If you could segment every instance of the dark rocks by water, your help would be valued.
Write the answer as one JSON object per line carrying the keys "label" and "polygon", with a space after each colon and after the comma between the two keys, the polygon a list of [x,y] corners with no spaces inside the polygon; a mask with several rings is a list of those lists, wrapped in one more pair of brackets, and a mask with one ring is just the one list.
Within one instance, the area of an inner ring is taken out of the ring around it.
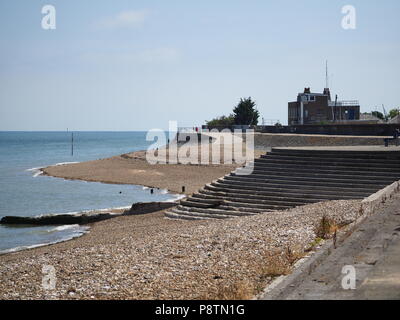
{"label": "dark rocks by water", "polygon": [[69,214],[53,215],[48,215],[32,217],[8,216],[3,217],[0,221],[0,224],[19,225],[57,225],[80,224],[85,224],[103,220],[109,219],[116,216],[115,214],[107,213],[99,213],[95,214],[81,214],[73,215]]}
{"label": "dark rocks by water", "polygon": [[0,224],[7,225],[57,225],[80,224],[86,224],[104,220],[123,215],[145,214],[176,206],[176,203],[172,202],[152,202],[144,203],[138,202],[140,203],[134,203],[130,209],[125,211],[122,213],[113,213],[105,212],[73,214],[45,215],[32,217],[10,216],[5,216],[0,220]]}
{"label": "dark rocks by water", "polygon": [[177,203],[175,202],[137,202],[139,203],[134,203],[130,209],[125,211],[124,214],[125,215],[145,214],[148,213],[162,210],[166,209],[171,208],[177,205]]}

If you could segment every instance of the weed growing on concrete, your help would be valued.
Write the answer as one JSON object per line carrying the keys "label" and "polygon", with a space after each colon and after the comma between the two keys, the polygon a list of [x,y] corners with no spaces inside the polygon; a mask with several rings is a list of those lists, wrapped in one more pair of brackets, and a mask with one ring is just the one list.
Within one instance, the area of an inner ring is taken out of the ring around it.
{"label": "weed growing on concrete", "polygon": [[319,222],[315,227],[314,231],[316,235],[317,238],[328,239],[338,230],[338,226],[334,220],[329,218],[324,215]]}

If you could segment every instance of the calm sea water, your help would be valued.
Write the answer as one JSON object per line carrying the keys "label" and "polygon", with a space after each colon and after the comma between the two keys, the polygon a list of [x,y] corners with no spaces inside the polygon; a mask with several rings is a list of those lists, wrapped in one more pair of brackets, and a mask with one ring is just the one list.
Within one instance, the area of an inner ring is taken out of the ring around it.
{"label": "calm sea water", "polygon": [[[145,187],[132,185],[115,185],[92,182],[74,181],[42,176],[38,168],[66,162],[78,162],[97,159],[134,151],[146,149],[152,143],[145,140],[146,132],[74,132],[74,155],[71,157],[71,133],[65,132],[0,132],[0,218],[7,215],[30,216],[45,214],[70,213],[96,209],[127,207],[135,202],[158,201],[164,201],[176,198],[176,195],[169,194],[164,190],[156,190],[153,195]],[[86,231],[86,227],[73,226],[10,227],[0,226],[0,253],[59,241],[78,236]]]}

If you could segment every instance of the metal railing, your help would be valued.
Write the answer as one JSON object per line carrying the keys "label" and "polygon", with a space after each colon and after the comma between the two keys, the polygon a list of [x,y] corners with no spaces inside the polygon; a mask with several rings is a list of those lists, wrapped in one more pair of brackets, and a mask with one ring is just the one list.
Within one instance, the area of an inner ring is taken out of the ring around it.
{"label": "metal railing", "polygon": [[[357,100],[344,100],[340,101],[337,101],[336,104],[337,107],[346,106],[359,106],[359,101]],[[330,101],[329,104],[330,107],[334,107],[335,105],[335,101]]]}
{"label": "metal railing", "polygon": [[202,127],[201,126],[199,127],[178,127],[177,129],[179,133],[193,133],[200,132],[202,131]]}
{"label": "metal railing", "polygon": [[264,125],[262,126],[269,125],[274,125],[281,122],[280,121],[279,119],[265,119],[263,118],[260,125]]}

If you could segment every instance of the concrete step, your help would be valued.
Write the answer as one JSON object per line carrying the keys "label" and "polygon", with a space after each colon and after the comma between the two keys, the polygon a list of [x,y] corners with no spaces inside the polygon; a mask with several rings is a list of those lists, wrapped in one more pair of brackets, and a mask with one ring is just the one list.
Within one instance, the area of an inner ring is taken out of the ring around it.
{"label": "concrete step", "polygon": [[289,165],[293,164],[298,165],[311,165],[322,166],[326,165],[338,167],[345,167],[366,168],[379,169],[383,167],[386,168],[391,168],[398,171],[400,166],[396,164],[381,162],[383,163],[371,162],[365,162],[361,160],[355,161],[353,159],[349,159],[349,161],[338,161],[337,159],[333,159],[329,161],[322,160],[322,159],[318,160],[314,160],[304,159],[300,160],[290,159],[284,160],[286,159],[278,159],[271,156],[262,156],[256,160],[255,158],[255,163],[260,163],[269,164],[274,163],[284,165]]}
{"label": "concrete step", "polygon": [[172,219],[187,220],[206,220],[215,219],[215,217],[210,218],[210,217],[201,216],[197,216],[183,213],[178,213],[170,211],[165,211],[164,213],[165,217]]}
{"label": "concrete step", "polygon": [[242,204],[238,203],[237,206],[225,205],[221,205],[219,208],[223,210],[232,211],[237,211],[249,213],[249,215],[254,215],[262,213],[275,211],[276,210],[266,209],[259,209],[251,207],[247,207],[239,206]]}
{"label": "concrete step", "polygon": [[[246,194],[241,193],[237,192],[226,192],[218,190],[211,190],[212,186],[209,187],[205,186],[196,193],[195,193],[190,196],[190,202],[197,202],[205,204],[210,204],[210,202],[217,202],[220,204],[218,206],[208,207],[211,208],[219,208],[224,205],[231,205],[236,202],[229,199],[234,199],[243,203],[247,208],[250,205],[254,204],[253,208],[257,208],[258,200],[262,200],[269,201],[268,204],[273,204],[274,201],[279,205],[283,203],[288,205],[292,203],[296,205],[307,203],[314,203],[313,199],[291,198],[279,197],[273,196],[269,197]],[[264,210],[268,208],[263,208],[259,210]],[[240,205],[235,204],[236,207]]]}
{"label": "concrete step", "polygon": [[378,190],[383,188],[388,185],[382,184],[370,184],[351,182],[347,181],[343,182],[338,182],[330,180],[318,181],[315,179],[309,181],[306,179],[294,179],[292,180],[286,177],[287,178],[280,179],[280,177],[267,179],[250,176],[244,176],[245,178],[238,176],[232,175],[228,175],[223,178],[226,183],[231,181],[235,183],[235,184],[240,183],[246,184],[247,183],[256,183],[262,186],[269,186],[275,184],[282,186],[299,186],[328,187],[335,188],[333,187],[346,188],[353,188],[357,191],[361,192],[365,190]]}
{"label": "concrete step", "polygon": [[174,215],[178,215],[182,218],[191,220],[208,219],[226,219],[234,217],[235,216],[229,215],[215,214],[196,212],[192,212],[175,208],[172,209],[167,212],[170,213],[169,217],[171,217]]}
{"label": "concrete step", "polygon": [[260,161],[256,159],[253,167],[263,171],[266,168],[279,170],[284,169],[292,171],[308,171],[312,170],[314,172],[335,172],[339,171],[344,172],[358,172],[363,174],[368,173],[372,173],[375,175],[383,176],[390,175],[396,175],[400,176],[400,167],[395,169],[386,167],[384,166],[372,168],[372,167],[347,166],[343,166],[310,164],[304,164],[300,165],[296,163],[288,163],[284,164],[280,163],[271,163]]}
{"label": "concrete step", "polygon": [[293,156],[314,156],[329,157],[352,158],[357,158],[384,159],[396,159],[400,157],[399,149],[396,151],[385,149],[383,150],[389,150],[386,152],[376,151],[371,151],[341,150],[324,150],[319,148],[314,150],[298,149],[295,150],[291,149],[278,148],[274,147],[269,151],[264,154],[275,154]]}
{"label": "concrete step", "polygon": [[376,181],[382,181],[385,183],[388,181],[395,181],[400,179],[400,174],[381,174],[373,172],[372,171],[367,173],[366,172],[352,171],[331,170],[305,169],[297,168],[299,169],[273,168],[266,168],[255,167],[252,171],[247,168],[240,168],[235,171],[235,173],[245,174],[266,175],[274,174],[275,175],[286,175],[304,177],[327,177],[348,178],[352,179],[357,177],[364,177],[367,175],[369,179]]}
{"label": "concrete step", "polygon": [[192,207],[188,207],[180,205],[176,206],[178,207],[172,209],[171,211],[177,212],[174,210],[184,211],[194,213],[198,213],[215,215],[224,216],[245,216],[254,215],[258,213],[256,212],[244,212],[237,210],[229,210],[215,209],[211,209]]}
{"label": "concrete step", "polygon": [[400,151],[367,151],[345,150],[338,151],[336,150],[326,150],[294,149],[290,149],[284,148],[274,147],[269,154],[276,154],[294,156],[298,155],[305,156],[333,157],[348,158],[378,159],[400,160]]}
{"label": "concrete step", "polygon": [[[273,148],[271,153],[262,156],[254,161],[254,171],[247,168],[240,168],[222,178],[218,179],[187,198],[181,200],[178,206],[167,210],[166,217],[174,219],[225,219],[234,217],[254,215],[272,211],[288,209],[310,203],[341,199],[361,199],[400,179],[400,152],[374,152],[315,150]],[[239,173],[250,173],[243,176]]]}
{"label": "concrete step", "polygon": [[225,195],[214,192],[210,190],[199,190],[197,197],[201,197],[207,199],[223,199],[230,203],[228,205],[240,208],[248,208],[252,210],[255,209],[262,211],[253,211],[256,212],[261,212],[281,210],[285,210],[290,208],[304,205],[312,203],[319,202],[330,201],[325,199],[315,199],[311,202],[278,201],[266,200],[265,199],[263,203],[262,200],[250,200],[243,197],[235,197],[232,195],[225,194]]}
{"label": "concrete step", "polygon": [[259,177],[282,176],[297,177],[301,178],[316,179],[335,179],[340,180],[363,181],[371,181],[374,183],[378,183],[387,185],[392,183],[400,179],[400,176],[376,176],[363,174],[345,173],[321,173],[306,173],[302,172],[298,173],[290,172],[282,171],[284,172],[274,171],[260,171],[256,170],[250,174]]}
{"label": "concrete step", "polygon": [[[282,201],[298,203],[311,203],[321,201],[343,199],[361,199],[366,196],[337,195],[333,194],[328,195],[317,193],[293,192],[287,190],[283,190],[274,192],[267,192],[244,189],[236,189],[228,187],[218,186],[211,184],[207,184],[204,188],[204,190],[215,192],[226,193],[232,195],[244,197],[248,197],[250,199],[255,199],[275,201]],[[368,196],[369,194],[365,195]]]}
{"label": "concrete step", "polygon": [[[246,194],[231,192],[229,190],[226,192],[221,190],[217,188],[215,189],[211,186],[207,185],[198,193],[193,195],[194,198],[198,198],[197,202],[203,203],[204,199],[214,199],[225,200],[224,204],[228,204],[232,206],[241,206],[242,203],[244,207],[250,207],[262,209],[276,210],[277,208],[298,206],[310,203],[329,200],[331,199],[322,199],[310,198],[306,199],[286,197],[268,197]],[[241,204],[233,204],[238,201]],[[196,202],[195,200],[191,201]],[[333,199],[335,200],[339,198]]]}
{"label": "concrete step", "polygon": [[[261,175],[262,174],[242,175],[237,175],[231,172],[230,177],[238,177],[244,180],[252,180],[254,179],[259,181],[280,180],[284,180],[289,181],[292,183],[302,183],[306,182],[323,183],[333,183],[350,184],[354,182],[358,184],[373,186],[376,185],[385,186],[393,183],[397,179],[379,179],[369,180],[368,177],[348,176],[341,175],[335,176],[327,176],[315,175],[311,174],[311,172],[309,176],[295,176],[275,174]],[[227,176],[225,179],[229,178]]]}
{"label": "concrete step", "polygon": [[[300,203],[296,203],[292,202],[292,203],[285,201],[276,201],[260,200],[248,198],[244,196],[241,197],[237,196],[232,196],[228,194],[221,194],[217,195],[209,193],[211,194],[208,194],[209,198],[224,200],[224,204],[222,205],[229,206],[239,208],[239,207],[248,208],[260,209],[264,211],[279,210],[283,210],[295,206],[299,205],[303,205],[307,202]],[[202,194],[206,194],[206,192],[202,192]],[[220,206],[214,208],[220,208]]]}
{"label": "concrete step", "polygon": [[266,184],[262,186],[258,183],[251,182],[243,183],[243,181],[231,181],[222,179],[218,179],[218,180],[211,183],[211,185],[217,187],[228,188],[232,190],[243,190],[249,193],[257,193],[269,195],[269,194],[274,195],[279,194],[282,192],[286,192],[290,193],[294,195],[298,194],[302,195],[305,194],[309,194],[332,195],[345,196],[359,198],[364,198],[377,191],[376,189],[366,189],[357,193],[353,188],[326,187],[320,186],[294,185]]}
{"label": "concrete step", "polygon": [[[258,192],[253,190],[237,189],[227,188],[210,184],[206,184],[198,193],[210,195],[223,195],[232,197],[237,198],[245,198],[250,200],[259,201],[267,201],[279,203],[292,203],[297,204],[312,203],[320,201],[333,200],[337,200],[339,196],[331,195],[324,195],[305,193],[302,194],[300,193],[295,194],[284,191],[274,193],[264,192]],[[353,199],[352,197],[347,199]]]}
{"label": "concrete step", "polygon": [[265,155],[261,155],[261,158],[265,158],[269,157],[271,158],[283,160],[298,161],[304,161],[302,160],[311,161],[328,161],[326,162],[333,161],[341,162],[360,163],[369,163],[388,164],[392,164],[396,166],[399,164],[400,159],[394,158],[371,157],[359,156],[356,155],[344,157],[341,153],[332,155],[327,155],[315,153],[307,154],[296,154],[288,155],[272,152],[274,153],[269,153]]}
{"label": "concrete step", "polygon": [[187,207],[191,207],[206,208],[212,208],[219,207],[219,205],[215,206],[217,205],[207,202],[203,202],[195,201],[190,197],[184,200],[180,200],[180,204]]}

